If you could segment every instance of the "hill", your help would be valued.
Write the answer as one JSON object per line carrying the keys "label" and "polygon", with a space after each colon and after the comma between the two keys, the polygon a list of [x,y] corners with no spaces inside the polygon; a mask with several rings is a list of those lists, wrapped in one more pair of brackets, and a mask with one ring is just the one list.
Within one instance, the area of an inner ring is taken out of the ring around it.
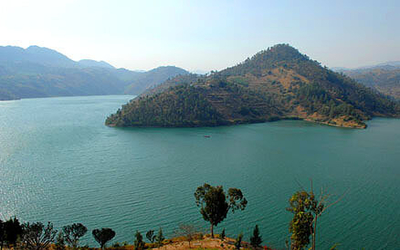
{"label": "hill", "polygon": [[14,46],[0,46],[0,63],[26,63],[37,64],[55,67],[78,67],[78,64],[64,55],[54,50],[42,47],[36,46],[31,46],[26,49]]}
{"label": "hill", "polygon": [[50,49],[36,46],[31,46],[26,49],[12,46],[0,46],[0,100],[43,97],[85,95],[134,94],[139,94],[144,90],[151,86],[155,85],[179,74],[185,73],[185,70],[175,67],[170,66],[166,67],[160,67],[147,72],[139,72],[122,69],[116,69],[111,65],[103,61],[97,61],[86,59],[77,62],[58,52]]}
{"label": "hill", "polygon": [[190,73],[183,69],[173,66],[162,66],[143,73],[131,84],[126,87],[125,92],[127,94],[134,94],[141,93],[150,87],[153,87],[162,83],[168,79],[180,75],[186,75]]}
{"label": "hill", "polygon": [[106,62],[102,61],[97,61],[89,59],[83,59],[79,61],[78,60],[79,65],[83,67],[94,67],[107,68],[116,69],[113,66]]}
{"label": "hill", "polygon": [[107,118],[106,125],[113,126],[157,126],[168,127],[211,126],[270,121],[282,119],[301,119],[336,126],[360,128],[366,128],[364,121],[376,116],[398,117],[400,113],[399,106],[388,98],[366,87],[343,75],[330,70],[304,55],[294,48],[285,44],[279,44],[258,53],[252,57],[237,65],[207,76],[190,75],[190,77],[179,77],[172,79],[124,105],[121,109]]}
{"label": "hill", "polygon": [[392,97],[400,100],[400,67],[389,65],[384,65],[366,69],[346,70],[342,72],[352,78],[358,82],[375,89],[384,94],[388,95]]}

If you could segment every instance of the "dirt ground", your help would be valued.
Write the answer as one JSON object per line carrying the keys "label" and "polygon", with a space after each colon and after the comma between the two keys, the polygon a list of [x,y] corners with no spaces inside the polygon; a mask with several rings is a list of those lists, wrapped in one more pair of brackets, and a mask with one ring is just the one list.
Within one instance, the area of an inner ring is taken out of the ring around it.
{"label": "dirt ground", "polygon": [[[210,238],[208,237],[201,240],[195,240],[191,241],[190,245],[190,249],[188,241],[182,241],[170,243],[159,248],[155,248],[153,249],[162,250],[173,250],[194,249],[209,249],[207,250],[216,249],[235,249],[234,242],[236,241],[233,239],[227,238],[223,240],[223,241],[217,238]],[[251,249],[248,243],[244,242],[243,241],[242,248],[243,249]],[[259,248],[262,249],[268,249],[266,248]]]}

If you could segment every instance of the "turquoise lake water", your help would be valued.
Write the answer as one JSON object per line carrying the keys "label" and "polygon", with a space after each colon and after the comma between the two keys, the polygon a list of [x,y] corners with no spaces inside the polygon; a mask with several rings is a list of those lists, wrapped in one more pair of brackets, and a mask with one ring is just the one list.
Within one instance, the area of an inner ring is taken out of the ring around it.
{"label": "turquoise lake water", "polygon": [[299,121],[282,121],[269,123],[210,128],[112,128],[104,126],[104,119],[133,96],[93,96],[34,99],[0,102],[0,219],[16,216],[25,221],[52,221],[57,228],[75,222],[80,222],[88,227],[89,232],[82,242],[95,245],[90,233],[94,228],[111,227],[116,231],[117,235],[114,241],[133,241],[135,230],[144,232],[162,227],[167,236],[172,236],[179,223],[191,223],[208,230],[208,224],[204,222],[196,206],[193,194],[197,186],[207,183],[242,189],[249,203],[245,211],[229,214],[226,220],[216,228],[216,233],[225,228],[227,235],[234,237],[242,231],[247,241],[255,224],[259,225],[265,244],[282,249],[288,236],[288,225],[292,215],[285,211],[290,196],[302,185],[307,188],[312,177],[315,189],[323,187],[331,194],[339,196],[348,190],[347,195],[337,204],[331,207],[320,219],[318,235],[318,247],[325,249],[338,242],[341,249],[400,249],[400,119],[373,119],[366,130],[360,130],[330,127]]}

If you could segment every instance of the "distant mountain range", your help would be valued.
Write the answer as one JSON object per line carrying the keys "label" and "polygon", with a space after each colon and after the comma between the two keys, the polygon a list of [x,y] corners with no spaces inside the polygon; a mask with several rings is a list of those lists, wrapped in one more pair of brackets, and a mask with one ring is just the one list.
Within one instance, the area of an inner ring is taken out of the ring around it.
{"label": "distant mountain range", "polygon": [[87,95],[128,94],[139,94],[149,87],[159,84],[172,77],[182,74],[188,74],[187,70],[172,66],[159,67],[146,72],[140,71],[132,71],[125,69],[117,69],[106,62],[86,59],[78,61],[72,60],[66,56],[54,50],[36,46],[31,46],[26,49],[13,46],[0,46],[0,100],[43,97],[62,96]]}
{"label": "distant mountain range", "polygon": [[106,119],[106,125],[113,126],[150,126],[173,127],[212,126],[270,121],[282,119],[300,119],[335,126],[358,128],[366,128],[365,121],[375,116],[400,117],[400,106],[389,98],[373,90],[358,83],[346,76],[323,67],[316,61],[310,59],[291,46],[284,44],[279,44],[258,53],[252,57],[237,65],[209,75],[197,75],[193,74],[180,76],[171,79],[162,84],[148,90],[139,97],[131,101]]}
{"label": "distant mountain range", "polygon": [[390,96],[396,99],[400,100],[400,61],[395,61],[391,62],[382,63],[377,65],[367,67],[363,67],[355,69],[337,68],[335,70],[344,74],[352,78],[358,82],[375,89],[380,92]]}
{"label": "distant mountain range", "polygon": [[400,61],[389,61],[387,62],[381,63],[374,65],[364,66],[355,68],[337,67],[333,67],[330,69],[337,72],[350,71],[355,71],[367,69],[382,68],[380,69],[393,68],[400,68]]}

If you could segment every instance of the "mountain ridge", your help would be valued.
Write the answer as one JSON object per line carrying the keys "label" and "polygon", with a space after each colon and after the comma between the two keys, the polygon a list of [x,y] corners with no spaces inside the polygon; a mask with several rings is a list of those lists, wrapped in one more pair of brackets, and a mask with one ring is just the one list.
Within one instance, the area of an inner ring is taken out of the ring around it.
{"label": "mountain ridge", "polygon": [[25,49],[14,46],[0,46],[0,100],[8,100],[24,98],[31,98],[61,96],[88,95],[131,94],[137,95],[149,87],[156,85],[166,80],[179,74],[184,74],[189,72],[174,66],[164,66],[145,72],[140,72],[128,70],[122,68],[118,69],[103,61],[98,61],[87,59],[75,61],[60,53],[54,50],[33,45]]}

